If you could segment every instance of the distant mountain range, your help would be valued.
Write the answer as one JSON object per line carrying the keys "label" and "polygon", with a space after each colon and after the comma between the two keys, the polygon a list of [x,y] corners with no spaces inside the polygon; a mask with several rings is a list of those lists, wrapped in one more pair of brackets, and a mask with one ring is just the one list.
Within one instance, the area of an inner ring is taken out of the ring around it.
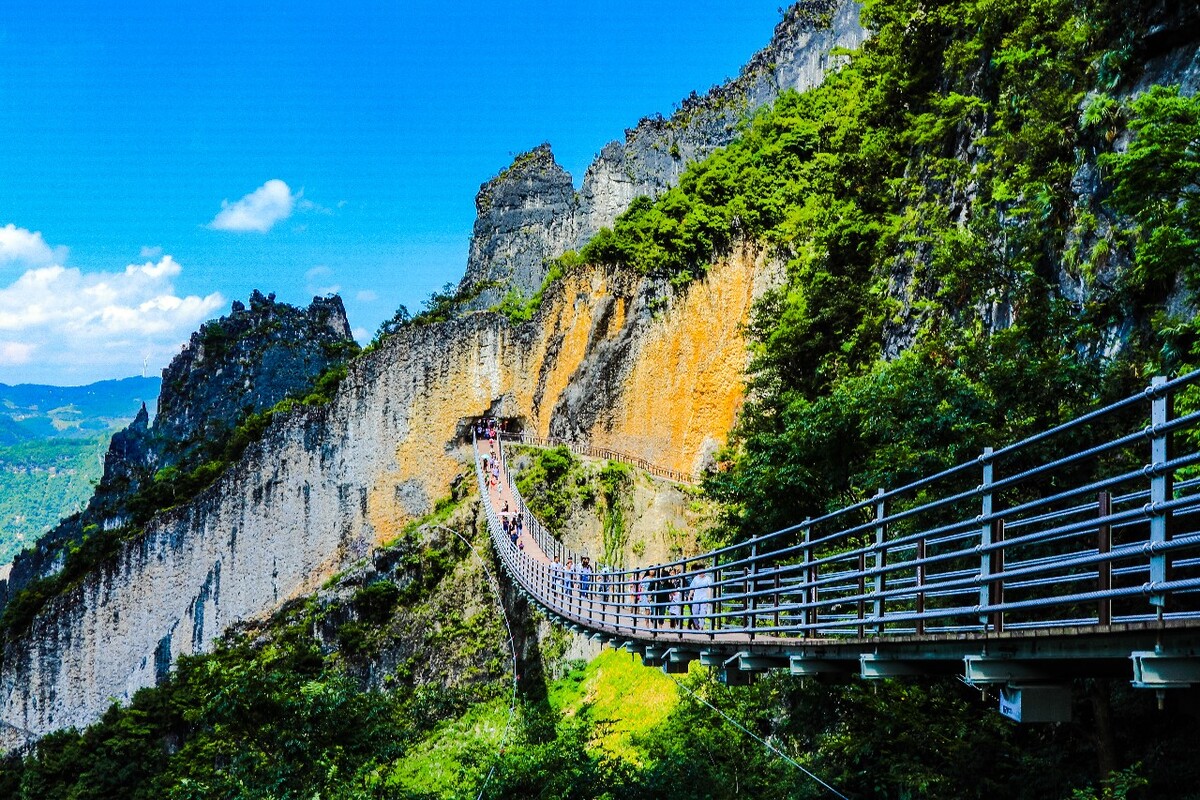
{"label": "distant mountain range", "polygon": [[0,447],[23,442],[56,438],[91,438],[118,425],[123,425],[133,418],[144,401],[152,411],[162,380],[156,376],[103,381],[83,386],[56,386],[25,384],[11,386],[0,383]]}
{"label": "distant mountain range", "polygon": [[[153,413],[161,382],[160,378],[134,377],[71,387],[26,384],[11,386],[0,383],[0,565],[6,565],[21,549],[28,546],[63,517],[77,511],[85,503],[102,471],[103,457],[113,432],[130,423],[144,401]],[[5,568],[0,566],[0,578]]]}

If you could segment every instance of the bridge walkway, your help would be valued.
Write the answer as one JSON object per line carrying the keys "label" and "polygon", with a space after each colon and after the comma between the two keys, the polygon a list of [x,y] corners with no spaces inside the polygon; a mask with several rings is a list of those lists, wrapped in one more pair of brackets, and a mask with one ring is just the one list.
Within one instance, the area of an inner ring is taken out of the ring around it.
{"label": "bridge walkway", "polygon": [[[558,623],[633,652],[669,672],[682,672],[693,659],[717,668],[728,682],[743,682],[764,669],[787,669],[798,675],[885,677],[957,673],[973,684],[1015,691],[1085,676],[1131,676],[1135,686],[1160,690],[1200,684],[1200,410],[1176,416],[1174,402],[1200,379],[1199,371],[1173,380],[1158,379],[1145,391],[953,468],[788,528],[667,564],[586,575],[577,571],[582,555],[570,551],[531,514],[509,474],[502,441],[475,441],[476,463],[491,535],[502,565],[527,597]],[[505,505],[524,522],[518,546],[506,537],[501,521]],[[484,462],[498,477],[493,486],[484,473]]]}

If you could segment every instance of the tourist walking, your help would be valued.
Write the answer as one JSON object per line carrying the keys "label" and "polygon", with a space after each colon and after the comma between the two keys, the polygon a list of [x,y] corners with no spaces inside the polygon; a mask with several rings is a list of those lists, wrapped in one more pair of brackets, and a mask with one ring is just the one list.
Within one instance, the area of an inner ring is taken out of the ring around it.
{"label": "tourist walking", "polygon": [[590,618],[593,608],[593,584],[592,586],[593,572],[588,557],[582,557],[579,569],[580,589],[581,609],[584,609],[582,613]]}

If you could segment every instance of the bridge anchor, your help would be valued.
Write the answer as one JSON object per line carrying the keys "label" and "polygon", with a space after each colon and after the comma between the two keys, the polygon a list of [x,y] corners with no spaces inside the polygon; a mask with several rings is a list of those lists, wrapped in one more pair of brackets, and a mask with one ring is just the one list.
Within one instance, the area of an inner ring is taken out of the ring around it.
{"label": "bridge anchor", "polygon": [[1200,657],[1160,653],[1153,651],[1138,651],[1130,654],[1133,666],[1133,687],[1158,690],[1187,688],[1200,683]]}

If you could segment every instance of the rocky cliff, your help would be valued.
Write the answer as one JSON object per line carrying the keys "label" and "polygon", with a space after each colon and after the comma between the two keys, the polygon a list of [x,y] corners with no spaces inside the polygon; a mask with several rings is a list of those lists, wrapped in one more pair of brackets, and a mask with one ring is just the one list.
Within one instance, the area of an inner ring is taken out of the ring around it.
{"label": "rocky cliff", "polygon": [[407,328],[354,362],[332,404],[298,408],[276,420],[235,466],[189,504],[160,514],[110,562],[47,606],[24,635],[6,643],[0,678],[0,744],[8,748],[65,725],[83,725],[97,718],[113,699],[127,700],[138,688],[156,683],[180,654],[204,651],[227,625],[268,613],[283,601],[316,590],[330,574],[366,556],[374,545],[397,536],[407,520],[428,512],[465,468],[461,421],[484,413],[504,415],[541,434],[580,434],[597,443],[689,471],[701,465],[729,428],[742,400],[741,376],[748,356],[742,327],[754,299],[774,281],[780,268],[758,249],[745,244],[690,288],[679,290],[599,269],[581,270],[551,288],[538,316],[518,328],[498,314],[473,315],[441,325]]}
{"label": "rocky cliff", "polygon": [[144,406],[133,422],[112,439],[104,461],[104,474],[85,511],[64,521],[15,559],[8,580],[0,580],[0,610],[28,583],[60,571],[69,548],[78,546],[90,529],[114,530],[140,521],[130,502],[163,468],[192,469],[209,459],[218,458],[233,429],[249,414],[266,410],[287,397],[303,394],[328,367],[341,362],[356,348],[340,297],[315,298],[308,308],[297,308],[255,291],[247,305],[234,301],[230,314],[203,325],[165,369],[153,427]]}
{"label": "rocky cliff", "polygon": [[578,249],[625,210],[636,196],[656,197],[676,183],[687,165],[702,159],[734,139],[739,121],[777,98],[785,90],[803,91],[820,83],[837,58],[830,55],[835,48],[856,48],[868,35],[859,21],[860,3],[855,0],[811,0],[788,7],[769,44],[749,61],[737,78],[685,99],[671,116],[651,115],[626,132],[623,140],[608,143],[586,171],[577,194],[570,176],[554,159],[548,144],[517,156],[511,165],[482,186],[476,200],[478,215],[460,295],[471,298],[466,307],[473,310],[492,308],[512,288],[527,298],[535,294],[546,276],[549,262],[569,250]]}

